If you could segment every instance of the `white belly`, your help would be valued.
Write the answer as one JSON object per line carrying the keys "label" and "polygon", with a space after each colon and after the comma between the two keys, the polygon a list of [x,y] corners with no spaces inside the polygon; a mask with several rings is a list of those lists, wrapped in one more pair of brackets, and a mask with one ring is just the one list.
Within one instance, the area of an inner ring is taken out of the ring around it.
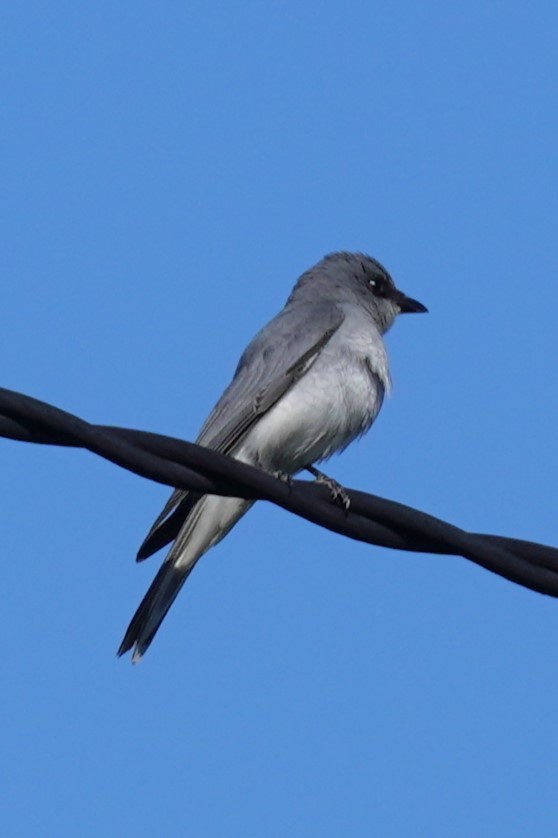
{"label": "white belly", "polygon": [[[257,463],[266,469],[293,473],[312,463],[328,457],[334,452],[342,449],[356,437],[367,431],[381,407],[385,386],[389,381],[385,351],[381,345],[382,358],[378,358],[377,342],[374,347],[375,357],[371,357],[369,351],[364,354],[362,345],[355,346],[345,335],[341,347],[333,340],[323,351],[308,372],[292,388],[251,430],[238,453],[242,457]],[[376,378],[365,362],[366,357],[373,369],[381,369]]]}

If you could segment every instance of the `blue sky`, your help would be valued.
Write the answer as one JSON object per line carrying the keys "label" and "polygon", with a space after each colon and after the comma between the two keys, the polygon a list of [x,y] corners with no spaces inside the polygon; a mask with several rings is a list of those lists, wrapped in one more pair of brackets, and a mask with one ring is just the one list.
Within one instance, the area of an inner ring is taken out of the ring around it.
{"label": "blue sky", "polygon": [[[4,5],[1,15],[3,115],[1,384],[52,402],[92,421],[150,429],[192,439],[254,332],[281,307],[297,275],[331,249],[364,249],[386,263],[400,287],[429,306],[429,316],[401,319],[387,337],[395,389],[369,436],[329,464],[328,471],[344,484],[401,500],[467,528],[558,544],[556,475],[557,355],[557,7],[550,3],[299,3],[33,3]],[[555,836],[558,813],[558,603],[515,586],[458,558],[399,554],[347,541],[261,503],[195,571],[140,667],[114,657],[125,627],[158,566],[158,557],[136,567],[134,553],[168,492],[87,454],[0,441],[2,639],[2,833],[15,836],[340,836]]]}

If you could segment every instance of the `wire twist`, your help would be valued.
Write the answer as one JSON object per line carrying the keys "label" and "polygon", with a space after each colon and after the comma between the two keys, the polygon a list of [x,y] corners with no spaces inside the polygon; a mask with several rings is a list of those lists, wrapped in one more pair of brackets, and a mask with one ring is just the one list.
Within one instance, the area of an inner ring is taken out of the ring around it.
{"label": "wire twist", "polygon": [[[78,417],[46,403],[8,389],[0,388],[0,437],[27,442],[86,449],[125,469],[158,483],[202,493],[266,500],[329,530],[369,544],[400,550],[461,556],[511,581],[537,592],[558,597],[558,549],[528,541],[487,534],[470,533],[425,513],[399,503],[353,489],[346,489],[351,504],[348,511],[331,501],[329,489],[314,482],[297,480],[287,483],[261,470],[209,449],[172,437],[126,428],[91,424]],[[167,542],[177,534],[169,530]]]}

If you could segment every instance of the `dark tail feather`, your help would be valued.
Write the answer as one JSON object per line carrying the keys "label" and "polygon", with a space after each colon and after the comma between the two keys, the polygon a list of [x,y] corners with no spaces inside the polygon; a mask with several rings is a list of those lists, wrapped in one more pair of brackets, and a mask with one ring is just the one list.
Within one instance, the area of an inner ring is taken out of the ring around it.
{"label": "dark tail feather", "polygon": [[178,568],[171,562],[165,561],[156,576],[134,615],[127,629],[123,640],[116,655],[121,656],[133,648],[132,663],[139,661],[151,643],[161,624],[184,583],[193,569],[194,565],[184,569]]}
{"label": "dark tail feather", "polygon": [[188,492],[178,503],[174,511],[170,514],[164,510],[152,527],[138,550],[136,561],[142,561],[149,557],[168,544],[176,539],[188,515],[202,495]]}

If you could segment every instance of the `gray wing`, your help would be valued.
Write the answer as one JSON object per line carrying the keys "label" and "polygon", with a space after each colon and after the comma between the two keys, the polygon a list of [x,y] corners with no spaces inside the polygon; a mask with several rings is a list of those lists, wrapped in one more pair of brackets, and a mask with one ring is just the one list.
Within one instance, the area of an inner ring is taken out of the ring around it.
{"label": "gray wing", "polygon": [[344,313],[334,305],[298,304],[284,310],[258,333],[242,355],[232,381],[223,394],[204,424],[197,439],[198,444],[229,454],[244,438],[249,430],[310,368],[323,348],[344,320]]}
{"label": "gray wing", "polygon": [[[242,355],[232,380],[208,417],[196,439],[199,444],[223,453],[232,453],[242,441],[253,425],[307,372],[344,319],[344,314],[335,304],[325,303],[298,304],[284,309],[257,334]],[[141,560],[148,557],[175,538],[192,508],[201,496],[182,490],[175,490],[151,528],[139,550],[137,558]]]}

